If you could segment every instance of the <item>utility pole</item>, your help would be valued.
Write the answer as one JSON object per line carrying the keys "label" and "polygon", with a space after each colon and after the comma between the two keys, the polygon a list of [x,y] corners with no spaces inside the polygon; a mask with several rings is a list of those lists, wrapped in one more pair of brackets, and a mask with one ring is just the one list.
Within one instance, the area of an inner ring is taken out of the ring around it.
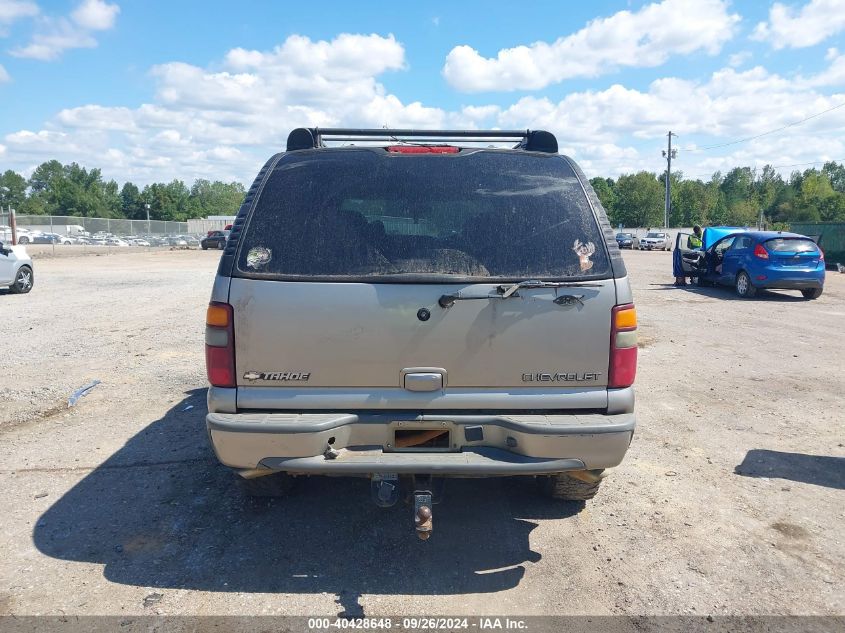
{"label": "utility pole", "polygon": [[667,150],[663,150],[662,153],[663,157],[667,159],[667,165],[665,185],[665,197],[664,220],[664,228],[667,229],[668,227],[671,202],[670,194],[671,190],[671,183],[670,179],[671,175],[671,160],[676,157],[677,151],[672,149],[672,137],[677,135],[670,131],[667,134],[668,140],[668,145]]}

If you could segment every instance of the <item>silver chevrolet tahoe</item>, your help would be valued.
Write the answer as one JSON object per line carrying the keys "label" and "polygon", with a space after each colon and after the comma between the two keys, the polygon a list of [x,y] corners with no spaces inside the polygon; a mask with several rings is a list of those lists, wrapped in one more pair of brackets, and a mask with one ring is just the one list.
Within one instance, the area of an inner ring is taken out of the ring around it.
{"label": "silver chevrolet tahoe", "polygon": [[286,151],[273,156],[259,172],[240,209],[220,261],[207,313],[205,343],[209,383],[207,429],[218,460],[239,472],[246,488],[254,494],[282,494],[296,476],[351,475],[369,478],[374,502],[385,507],[396,502],[404,488],[412,501],[417,535],[426,539],[432,530],[432,506],[446,477],[530,476],[553,498],[582,501],[594,497],[606,470],[622,461],[635,429],[633,386],[637,355],[637,320],[625,267],[604,210],[584,175],[572,160],[559,154],[555,136],[545,131],[500,131],[368,130],[301,128],[290,133]]}

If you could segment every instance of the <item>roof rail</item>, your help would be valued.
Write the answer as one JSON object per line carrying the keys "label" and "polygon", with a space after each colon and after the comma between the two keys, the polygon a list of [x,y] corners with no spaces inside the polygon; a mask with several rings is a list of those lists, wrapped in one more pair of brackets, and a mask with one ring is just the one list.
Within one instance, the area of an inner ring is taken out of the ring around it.
{"label": "roof rail", "polygon": [[557,138],[549,132],[541,130],[449,130],[387,129],[325,128],[295,128],[288,136],[287,151],[292,151],[325,147],[324,141],[348,142],[381,141],[385,140],[400,141],[413,138],[416,142],[438,143],[466,141],[475,142],[487,142],[518,141],[515,149],[552,153],[558,153]]}

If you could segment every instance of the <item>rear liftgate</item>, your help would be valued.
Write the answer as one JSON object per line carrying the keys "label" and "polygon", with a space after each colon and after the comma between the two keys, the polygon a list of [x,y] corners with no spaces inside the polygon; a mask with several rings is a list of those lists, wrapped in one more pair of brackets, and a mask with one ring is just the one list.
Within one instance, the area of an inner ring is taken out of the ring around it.
{"label": "rear liftgate", "polygon": [[[458,148],[439,145],[426,146],[421,143],[440,143],[454,141],[462,141],[474,143],[488,143],[494,141],[516,141],[516,148],[557,154],[558,149],[555,137],[548,132],[524,130],[502,131],[478,131],[472,130],[450,131],[424,130],[377,130],[300,128],[292,132],[288,139],[288,150],[310,149],[324,146],[323,140],[340,141],[376,141],[387,140],[400,141],[404,138],[413,138],[416,144],[392,146],[387,150],[402,153],[454,153]],[[415,532],[421,540],[428,540],[433,530],[432,506],[441,500],[446,479],[429,476],[414,475],[408,477],[406,489],[413,489],[414,518]],[[448,451],[450,444],[449,429],[419,430],[397,430],[394,440],[394,450],[405,451]],[[371,492],[374,502],[381,507],[391,507],[398,502],[403,485],[397,473],[384,474],[374,474],[371,479]],[[449,307],[441,298],[441,308]],[[450,304],[455,302],[453,298],[446,297]]]}

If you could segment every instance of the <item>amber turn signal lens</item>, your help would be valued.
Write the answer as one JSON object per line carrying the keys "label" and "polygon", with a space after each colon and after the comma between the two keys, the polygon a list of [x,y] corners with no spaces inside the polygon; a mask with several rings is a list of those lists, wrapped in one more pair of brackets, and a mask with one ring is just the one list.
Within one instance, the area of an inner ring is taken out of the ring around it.
{"label": "amber turn signal lens", "polygon": [[207,311],[206,324],[210,326],[219,327],[227,327],[229,324],[229,312],[224,306],[218,305],[209,305]]}
{"label": "amber turn signal lens", "polygon": [[615,313],[615,318],[616,320],[615,325],[617,329],[630,328],[637,327],[637,323],[636,308],[629,308],[627,309],[620,310]]}

